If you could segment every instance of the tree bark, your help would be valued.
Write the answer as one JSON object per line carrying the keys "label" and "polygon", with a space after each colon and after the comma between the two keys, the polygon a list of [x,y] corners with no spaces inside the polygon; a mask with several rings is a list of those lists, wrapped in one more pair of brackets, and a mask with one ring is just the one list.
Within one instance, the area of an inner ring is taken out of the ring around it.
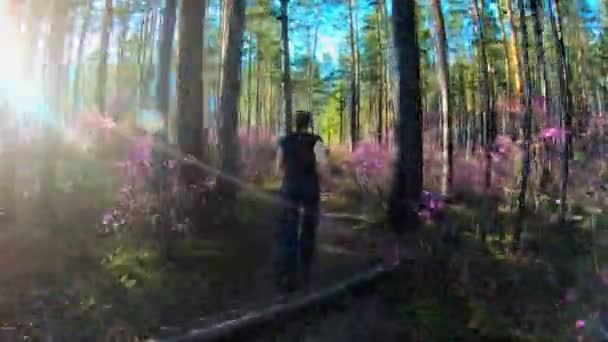
{"label": "tree bark", "polygon": [[[571,145],[573,100],[571,91],[569,86],[570,80],[570,73],[569,66],[567,62],[566,51],[563,39],[563,35],[559,7],[559,2],[556,0],[548,0],[548,9],[554,40],[558,51],[559,81],[561,103],[560,116],[560,125],[563,131],[562,136],[561,167],[560,196],[560,210],[559,215],[560,221],[564,222],[567,212],[567,195],[569,171],[569,161]],[[553,7],[555,5],[555,14]]]}
{"label": "tree bark", "polygon": [[[203,65],[203,40],[205,1],[199,0],[182,0],[180,10],[179,33],[180,38],[178,46],[179,52],[177,82],[178,144],[183,154],[191,157],[198,161],[203,160],[203,105],[201,96],[202,92]],[[197,164],[187,163],[181,169],[181,176],[183,183],[187,186],[194,185],[203,180],[204,173]]]}
{"label": "tree bark", "polygon": [[517,50],[519,46],[517,36],[517,29],[515,23],[515,19],[513,15],[512,6],[512,0],[506,0],[507,18],[509,20],[511,28],[510,33],[510,49],[511,59],[514,63],[516,73],[515,82],[515,87],[518,95],[521,96],[523,91],[522,84],[523,86],[522,73],[523,73],[522,68],[523,68],[519,60],[520,56]]}
{"label": "tree bark", "polygon": [[344,114],[345,104],[344,87],[342,83],[340,84],[339,97],[339,142],[340,144],[344,143]]}
{"label": "tree bark", "polygon": [[[315,28],[313,36],[312,49],[310,55],[307,72],[308,76],[308,97],[307,102],[308,110],[314,113],[314,80],[315,64],[318,41],[319,21],[316,21]],[[316,13],[316,17],[320,17],[320,8],[317,8]]]}
{"label": "tree bark", "polygon": [[483,20],[484,16],[478,4],[478,0],[473,0],[473,15],[478,29],[479,39],[479,51],[481,76],[480,83],[480,97],[482,100],[482,129],[483,133],[482,138],[482,142],[485,148],[486,154],[486,159],[485,180],[484,184],[486,189],[489,189],[491,185],[491,163],[492,159],[491,156],[493,145],[493,111],[491,110],[490,99],[490,93],[488,69],[487,56],[485,45],[485,26]]}
{"label": "tree bark", "polygon": [[106,113],[106,85],[108,68],[107,66],[108,52],[113,16],[113,0],[105,0],[105,8],[102,26],[100,50],[100,59],[97,74],[97,81],[96,102],[99,112]]}
{"label": "tree bark", "polygon": [[350,108],[351,116],[350,114],[351,138],[351,149],[354,150],[359,140],[360,119],[359,116],[360,98],[359,63],[357,31],[355,27],[354,4],[354,0],[349,0],[348,4],[349,8],[349,32],[351,52],[351,97]]}
{"label": "tree bark", "polygon": [[420,56],[417,33],[416,2],[393,0],[393,28],[399,73],[398,92],[399,101],[397,122],[395,128],[397,147],[397,152],[392,189],[389,198],[388,216],[391,227],[398,232],[405,229],[414,230],[418,227],[418,206],[422,189],[423,178],[422,173],[423,160],[422,155],[422,115],[420,93]]}
{"label": "tree bark", "polygon": [[251,129],[252,119],[252,88],[253,66],[253,38],[251,32],[248,36],[248,47],[247,66],[248,70],[247,79],[247,94],[246,101],[247,105],[246,124],[246,128],[248,135]]}
{"label": "tree bark", "polygon": [[530,5],[532,17],[534,21],[535,40],[537,61],[537,76],[538,82],[541,88],[541,95],[544,99],[543,104],[543,109],[546,115],[548,110],[550,109],[550,102],[549,83],[546,62],[545,64],[542,23],[540,18],[539,9],[542,11],[542,0],[530,0]]}
{"label": "tree bark", "polygon": [[506,99],[510,98],[513,92],[513,84],[512,74],[514,71],[512,67],[516,62],[512,60],[512,55],[510,51],[510,46],[508,41],[506,28],[504,14],[502,10],[499,5],[498,10],[498,16],[500,23],[501,27],[501,31],[502,41],[505,57],[505,71],[507,91],[506,92]]}
{"label": "tree bark", "polygon": [[[157,41],[156,36],[158,32],[158,25],[159,17],[155,8],[151,8],[151,18],[149,24],[148,35],[148,39],[149,43],[145,43],[149,50],[146,54],[147,60],[145,64],[144,75],[144,80],[142,84],[144,97],[144,103],[147,108],[154,108],[154,103],[151,103],[152,93],[150,88],[150,84],[154,78],[154,72],[155,72],[153,60],[154,55]],[[202,97],[202,91],[201,94]]]}
{"label": "tree bark", "polygon": [[[143,108],[144,104],[144,97],[145,97],[143,84],[145,79],[145,68],[148,39],[149,33],[148,32],[150,16],[150,10],[146,9],[143,15],[138,35],[139,41],[137,56],[138,70],[137,97],[137,109]],[[135,117],[130,118],[133,120],[133,125],[135,125]]]}
{"label": "tree bark", "polygon": [[377,38],[380,44],[378,59],[378,65],[380,69],[379,74],[379,82],[377,104],[377,119],[376,136],[378,144],[382,144],[384,141],[384,110],[385,112],[384,104],[386,76],[385,70],[386,66],[384,50],[386,46],[386,43],[383,38],[382,30],[383,16],[382,17],[383,12],[384,0],[379,0],[377,6],[375,7],[376,13],[375,12],[377,22],[376,29]]}
{"label": "tree bark", "polygon": [[453,121],[451,113],[449,67],[448,63],[447,42],[443,15],[441,9],[441,0],[431,0],[431,8],[434,17],[437,37],[436,44],[437,53],[436,58],[437,78],[441,94],[441,108],[443,125],[442,130],[443,158],[442,192],[445,196],[451,191],[453,176]]}
{"label": "tree bark", "polygon": [[281,0],[281,19],[280,17],[281,25],[282,58],[283,78],[283,87],[285,127],[286,133],[292,133],[292,90],[290,70],[289,34],[288,7],[288,0]]}
{"label": "tree bark", "polygon": [[161,113],[163,120],[163,134],[168,137],[168,131],[170,104],[170,91],[169,87],[171,71],[171,67],[173,52],[173,44],[175,32],[177,9],[177,0],[166,0],[166,4],[163,13],[162,25],[159,49],[159,57],[157,91],[157,110]]}
{"label": "tree bark", "polygon": [[523,229],[523,220],[526,208],[526,195],[528,188],[528,182],[530,171],[530,149],[532,141],[532,121],[531,98],[532,89],[531,80],[531,73],[529,64],[528,47],[528,37],[524,4],[524,0],[518,0],[518,4],[520,15],[520,24],[522,39],[521,45],[522,59],[521,59],[524,69],[524,89],[523,104],[525,113],[522,128],[524,135],[524,139],[522,155],[522,166],[520,186],[520,190],[518,198],[518,211],[516,219],[515,229],[513,242],[517,246],[520,242]]}
{"label": "tree bark", "polygon": [[218,182],[219,192],[222,196],[223,208],[232,208],[231,204],[235,199],[237,187],[234,178],[238,176],[239,160],[239,148],[237,138],[239,103],[241,84],[240,66],[241,62],[245,17],[245,0],[224,0],[229,14],[228,19],[227,44],[223,72],[223,86],[220,107],[220,112],[223,118],[223,124],[220,131],[222,158],[221,174]]}
{"label": "tree bark", "polygon": [[[125,47],[129,31],[131,4],[131,0],[125,0],[124,4],[126,12],[121,14],[119,17],[120,25],[120,32],[117,38],[118,52],[116,67],[115,86],[115,99],[122,103],[121,97],[127,92],[124,88],[125,81],[122,72],[124,64],[125,51]],[[118,117],[122,108],[114,108],[112,109],[117,112],[112,113],[113,117]]]}
{"label": "tree bark", "polygon": [[261,95],[260,93],[262,88],[261,85],[262,72],[261,67],[262,63],[261,56],[261,50],[259,45],[259,41],[256,40],[256,47],[257,51],[256,56],[256,97],[255,102],[256,100],[255,107],[255,132],[256,136],[259,136],[260,130],[262,123],[262,112]]}

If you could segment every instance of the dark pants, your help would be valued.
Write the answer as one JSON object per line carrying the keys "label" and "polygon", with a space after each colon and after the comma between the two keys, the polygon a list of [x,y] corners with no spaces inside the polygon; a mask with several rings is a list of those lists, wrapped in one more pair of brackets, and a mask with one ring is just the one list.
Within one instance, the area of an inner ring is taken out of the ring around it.
{"label": "dark pants", "polygon": [[[281,215],[281,220],[278,239],[278,248],[279,254],[277,270],[279,285],[291,289],[295,288],[298,273],[306,286],[309,282],[311,265],[313,260],[315,247],[316,231],[319,221],[319,191],[318,182],[314,181],[284,182],[281,192],[284,205]],[[300,219],[303,221],[300,229]]]}

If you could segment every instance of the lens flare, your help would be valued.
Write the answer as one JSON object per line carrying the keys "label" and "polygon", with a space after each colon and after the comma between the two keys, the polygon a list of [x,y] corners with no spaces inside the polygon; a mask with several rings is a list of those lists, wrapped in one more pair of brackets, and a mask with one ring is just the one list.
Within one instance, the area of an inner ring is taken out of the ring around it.
{"label": "lens flare", "polygon": [[18,21],[10,7],[10,2],[2,1],[0,5],[0,44],[0,82],[0,102],[6,103],[10,108],[12,113],[18,113],[22,114],[27,113],[34,114],[39,112],[42,108],[42,94],[40,86],[41,82],[34,77],[30,79],[26,79],[25,74],[27,68],[33,68],[33,65],[25,65],[25,49],[26,45],[24,39],[26,30]]}

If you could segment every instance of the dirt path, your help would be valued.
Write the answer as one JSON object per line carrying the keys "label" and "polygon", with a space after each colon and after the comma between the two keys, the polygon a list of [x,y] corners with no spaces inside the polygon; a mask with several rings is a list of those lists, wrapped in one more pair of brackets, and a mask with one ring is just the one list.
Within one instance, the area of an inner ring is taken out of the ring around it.
{"label": "dirt path", "polygon": [[[200,312],[186,325],[169,324],[163,328],[162,336],[173,335],[191,328],[206,326],[218,320],[235,318],[252,308],[266,305],[274,300],[278,295],[273,280],[273,263],[275,254],[274,235],[278,225],[276,208],[272,208],[270,212],[259,212],[254,222],[255,235],[248,234],[236,243],[230,243],[230,253],[222,261],[222,275],[212,287],[208,297],[214,301],[205,308],[209,311]],[[323,213],[318,229],[317,240],[317,253],[312,276],[312,290],[327,286],[341,280],[357,272],[368,268],[373,258],[379,256],[378,239],[371,239],[369,234],[352,228],[363,219],[353,215],[332,212],[334,213]]]}

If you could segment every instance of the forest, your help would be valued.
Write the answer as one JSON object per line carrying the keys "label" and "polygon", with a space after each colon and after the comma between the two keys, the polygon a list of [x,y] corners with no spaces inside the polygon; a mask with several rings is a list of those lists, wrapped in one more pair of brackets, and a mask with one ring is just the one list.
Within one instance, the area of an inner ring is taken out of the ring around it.
{"label": "forest", "polygon": [[338,312],[290,320],[274,341],[608,341],[608,166],[608,0],[0,0],[0,341],[142,341],[176,336],[208,324],[208,318],[254,305],[264,306],[278,294],[273,282],[281,214],[286,206],[277,155],[280,138],[295,132],[298,111],[312,113],[311,131],[322,139],[327,156],[320,165],[320,208],[310,291],[319,291],[378,262],[398,266],[365,297],[351,300]]}

